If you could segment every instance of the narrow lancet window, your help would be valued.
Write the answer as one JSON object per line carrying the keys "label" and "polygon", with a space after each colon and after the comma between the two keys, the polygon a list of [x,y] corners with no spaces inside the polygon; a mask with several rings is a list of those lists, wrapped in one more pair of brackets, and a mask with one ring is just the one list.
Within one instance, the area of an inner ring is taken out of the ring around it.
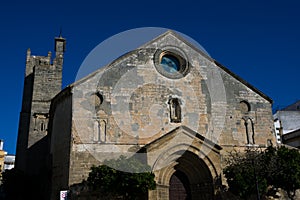
{"label": "narrow lancet window", "polygon": [[106,142],[106,121],[104,120],[98,120],[94,121],[94,136],[93,140],[96,142]]}
{"label": "narrow lancet window", "polygon": [[95,121],[94,122],[94,138],[93,139],[95,142],[99,142],[100,138],[99,123],[97,120]]}
{"label": "narrow lancet window", "polygon": [[245,117],[243,118],[245,127],[247,144],[250,145],[255,144],[254,135],[255,137],[254,125],[253,120],[249,117]]}
{"label": "narrow lancet window", "polygon": [[181,122],[182,118],[181,117],[181,111],[180,100],[177,98],[172,98],[169,100],[170,114],[170,121],[176,123],[177,123]]}
{"label": "narrow lancet window", "polygon": [[100,141],[102,142],[106,142],[106,121],[105,120],[101,120],[100,123]]}

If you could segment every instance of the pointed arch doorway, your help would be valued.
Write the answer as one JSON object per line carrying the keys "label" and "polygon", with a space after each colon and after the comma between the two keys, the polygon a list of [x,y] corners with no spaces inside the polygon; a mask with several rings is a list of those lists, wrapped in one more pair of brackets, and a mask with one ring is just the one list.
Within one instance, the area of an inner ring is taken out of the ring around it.
{"label": "pointed arch doorway", "polygon": [[210,171],[208,167],[203,160],[193,153],[189,151],[187,151],[182,154],[182,156],[176,160],[176,165],[172,167],[174,172],[170,177],[169,186],[169,200],[191,200],[195,199],[200,200],[206,200],[213,199],[213,179]]}
{"label": "pointed arch doorway", "polygon": [[221,171],[220,160],[220,153],[221,147],[185,126],[182,126],[177,128],[165,135],[144,146],[141,150],[141,152],[147,152],[147,161],[155,174],[157,186],[155,190],[149,191],[148,198],[150,200],[179,200],[183,199],[190,200],[210,200],[215,198],[215,188],[217,188],[220,183],[219,179]]}

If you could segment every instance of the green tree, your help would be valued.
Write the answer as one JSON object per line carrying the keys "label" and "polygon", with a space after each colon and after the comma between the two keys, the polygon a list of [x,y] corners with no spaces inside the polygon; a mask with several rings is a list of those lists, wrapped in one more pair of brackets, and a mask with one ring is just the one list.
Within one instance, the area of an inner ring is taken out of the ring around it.
{"label": "green tree", "polygon": [[256,148],[249,148],[244,153],[236,152],[230,154],[227,159],[227,166],[223,171],[228,183],[230,192],[244,199],[248,199],[252,196],[258,196],[256,195],[264,196],[267,192],[267,187],[281,188],[286,191],[291,199],[293,199],[295,195],[295,190],[300,189],[300,152],[296,149],[291,149],[281,146],[277,148],[273,147],[268,147],[265,151],[261,151]]}
{"label": "green tree", "polygon": [[295,149],[290,149],[284,146],[278,148],[270,147],[266,150],[265,155],[265,160],[269,168],[269,172],[267,172],[269,181],[267,182],[277,188],[281,188],[285,190],[290,198],[293,199],[295,195],[295,191],[300,188],[300,154],[299,150]]}
{"label": "green tree", "polygon": [[257,149],[246,149],[245,153],[235,152],[231,152],[231,153],[227,160],[228,165],[223,171],[228,183],[229,187],[229,191],[238,196],[244,199],[248,199],[253,196],[262,195],[266,193],[267,187],[267,180],[264,174],[264,167],[263,154]]}
{"label": "green tree", "polygon": [[[156,185],[154,178],[154,175],[151,171],[151,167],[142,163],[137,159],[133,158],[127,159],[122,155],[119,159],[115,160],[106,160],[103,165],[97,166],[92,167],[87,180],[87,184],[92,191],[97,191],[105,195],[108,195],[116,197],[120,197],[123,199],[128,199],[132,200],[139,199],[143,199],[147,195],[148,191],[155,189]],[[122,169],[125,171],[118,170],[116,169]]]}

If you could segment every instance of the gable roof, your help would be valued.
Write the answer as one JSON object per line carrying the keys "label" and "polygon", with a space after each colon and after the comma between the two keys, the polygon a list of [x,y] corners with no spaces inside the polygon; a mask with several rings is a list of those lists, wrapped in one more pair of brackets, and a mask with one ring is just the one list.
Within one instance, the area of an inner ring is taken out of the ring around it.
{"label": "gable roof", "polygon": [[243,79],[239,76],[235,74],[227,68],[220,63],[215,60],[214,61],[214,62],[217,66],[230,75],[245,85],[253,91],[258,94],[262,97],[268,101],[272,104],[273,102],[273,100],[268,96],[252,85]]}
{"label": "gable roof", "polygon": [[183,37],[175,32],[171,30],[169,30],[151,41],[142,46],[147,46],[145,45],[150,44],[168,35],[172,35],[183,42],[192,49],[208,60],[212,62],[222,70],[230,75],[243,84],[262,97],[268,101],[272,104],[273,102],[273,100],[268,96],[252,85],[243,79],[239,76],[234,73],[226,67],[208,55],[207,54],[207,53],[198,48],[197,48]]}
{"label": "gable roof", "polygon": [[217,61],[210,57],[207,53],[200,49],[196,47],[188,41],[182,36],[175,32],[171,30],[169,30],[164,33],[146,43],[138,48],[127,53],[114,60],[110,63],[107,65],[100,68],[92,73],[77,81],[69,85],[71,88],[76,85],[77,85],[94,76],[98,73],[110,67],[115,63],[119,62],[122,60],[127,58],[138,51],[138,50],[156,42],[163,38],[169,36],[167,35],[171,35],[173,36],[182,42],[205,58],[213,63],[223,71],[225,72],[240,82],[259,95],[268,101],[272,104],[273,100],[265,94],[255,87],[234,73],[226,67]]}

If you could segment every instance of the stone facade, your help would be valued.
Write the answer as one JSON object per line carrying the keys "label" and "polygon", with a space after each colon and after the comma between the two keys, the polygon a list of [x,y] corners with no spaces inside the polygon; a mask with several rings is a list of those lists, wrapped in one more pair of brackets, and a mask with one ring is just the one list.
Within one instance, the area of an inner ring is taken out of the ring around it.
{"label": "stone facade", "polygon": [[39,56],[31,55],[31,49],[27,50],[25,74],[22,105],[20,116],[16,155],[16,168],[25,172],[27,175],[39,177],[43,180],[43,192],[46,195],[42,198],[47,198],[49,187],[47,178],[51,172],[51,158],[49,152],[49,132],[48,128],[49,120],[49,112],[52,99],[61,91],[62,79],[63,56],[66,42],[64,38],[60,37],[55,38],[55,58],[53,59],[50,51],[47,56]]}
{"label": "stone facade", "polygon": [[156,176],[157,190],[149,192],[149,199],[169,199],[172,186],[169,181],[173,178],[180,180],[186,189],[186,195],[192,199],[212,199],[224,180],[222,176],[223,158],[228,152],[235,148],[243,148],[251,146],[266,147],[269,142],[275,142],[271,106],[272,100],[201,51],[190,44],[174,32],[169,31],[135,50],[117,59],[107,66],[101,68],[83,79],[68,86],[52,99],[49,115],[50,119],[48,126],[49,152],[49,157],[51,161],[51,199],[57,199],[59,190],[65,189],[86,179],[91,165],[99,165],[106,159],[118,158],[121,154],[129,157],[133,155],[139,155],[150,165]]}

